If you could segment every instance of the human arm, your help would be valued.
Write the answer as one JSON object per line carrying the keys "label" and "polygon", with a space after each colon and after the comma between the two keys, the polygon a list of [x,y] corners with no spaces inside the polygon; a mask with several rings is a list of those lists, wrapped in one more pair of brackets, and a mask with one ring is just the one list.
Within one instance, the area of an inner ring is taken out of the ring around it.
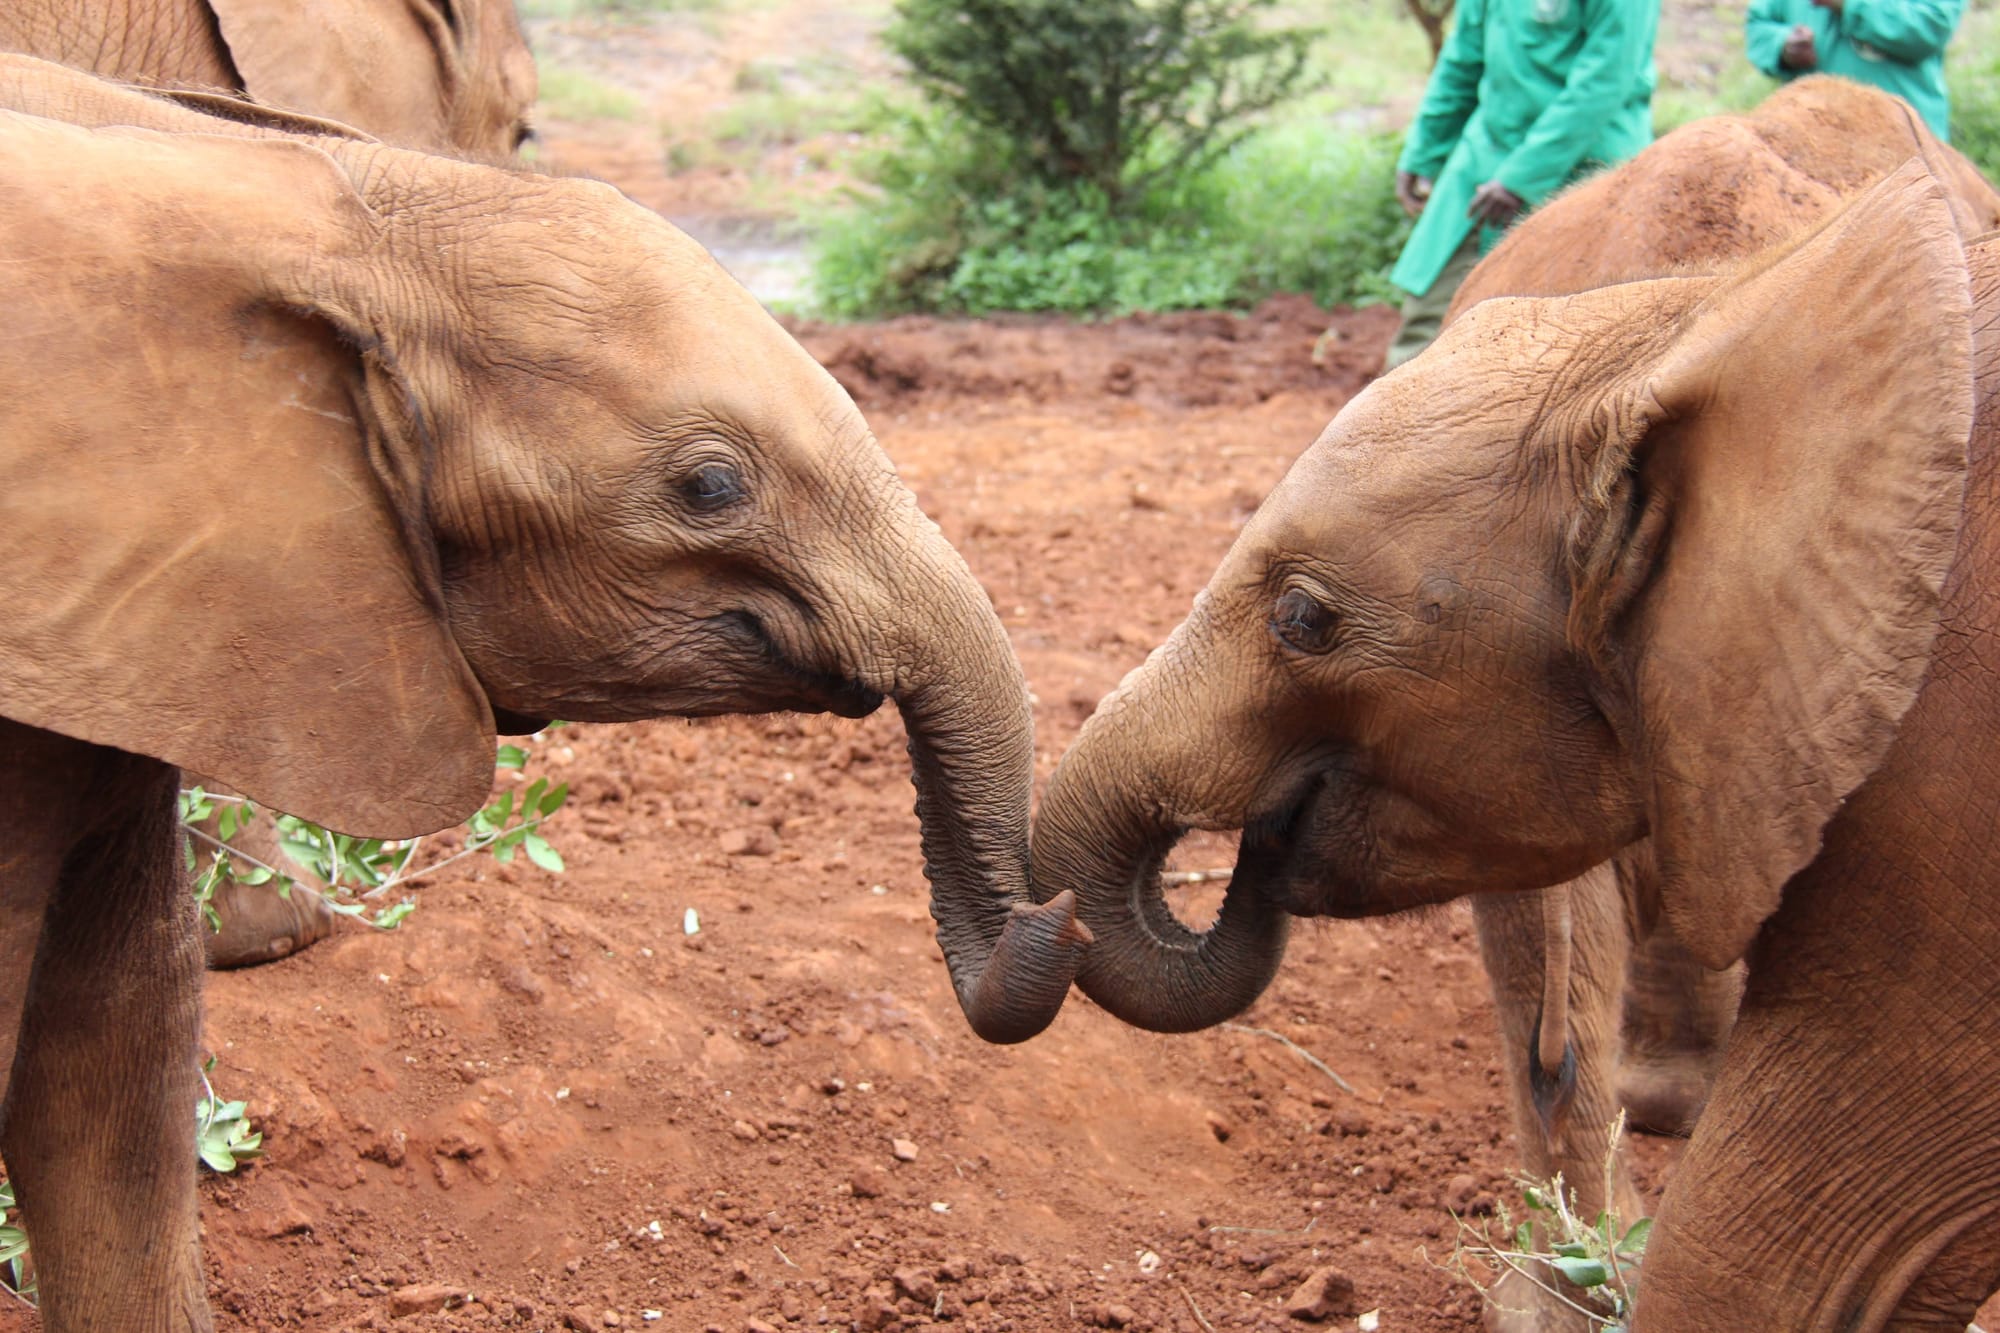
{"label": "human arm", "polygon": [[1433,180],[1457,143],[1465,125],[1477,105],[1479,84],[1484,74],[1484,28],[1486,0],[1465,0],[1457,6],[1457,19],[1439,55],[1398,163],[1398,170],[1414,176]]}
{"label": "human arm", "polygon": [[1787,65],[1784,58],[1785,48],[1796,26],[1786,18],[1787,7],[1784,0],[1752,0],[1745,17],[1745,51],[1750,63],[1766,75],[1782,78],[1796,69]]}
{"label": "human arm", "polygon": [[1532,207],[1562,186],[1580,163],[1600,130],[1627,102],[1647,60],[1652,19],[1645,0],[1583,0],[1586,37],[1570,69],[1563,90],[1537,117],[1523,141],[1504,159],[1492,178]]}
{"label": "human arm", "polygon": [[1900,61],[1913,64],[1942,53],[1957,27],[1965,8],[1962,0],[1814,0],[1835,13],[1842,33],[1850,40],[1866,44]]}

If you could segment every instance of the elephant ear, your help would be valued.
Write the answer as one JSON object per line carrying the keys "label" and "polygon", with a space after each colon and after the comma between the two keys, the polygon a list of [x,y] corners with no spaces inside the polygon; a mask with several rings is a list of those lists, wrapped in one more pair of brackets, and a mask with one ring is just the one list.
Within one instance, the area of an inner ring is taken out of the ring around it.
{"label": "elephant ear", "polygon": [[459,143],[453,132],[452,103],[464,78],[460,28],[453,0],[318,0],[308,5],[292,0],[207,0],[245,91],[264,104],[351,124],[394,144],[434,151],[488,147]]}
{"label": "elephant ear", "polygon": [[13,353],[1,359],[0,526],[9,536],[0,571],[0,716],[157,759],[234,786],[261,802],[346,832],[403,837],[456,823],[484,800],[492,783],[493,719],[482,690],[448,630],[424,505],[425,449],[393,426],[392,414],[412,410],[395,380],[383,331],[363,323],[376,223],[338,165],[319,149],[291,141],[86,130],[17,116],[0,123],[0,293]]}
{"label": "elephant ear", "polygon": [[1785,882],[1817,855],[1826,823],[1885,756],[1926,672],[1959,525],[1973,400],[1967,269],[1951,214],[1933,177],[1913,160],[1801,240],[1715,286],[1595,413],[1604,425],[1590,487],[1601,510],[1581,527],[1571,634],[1606,666],[1630,704],[1664,915],[1679,938],[1710,968],[1738,959],[1778,904]]}

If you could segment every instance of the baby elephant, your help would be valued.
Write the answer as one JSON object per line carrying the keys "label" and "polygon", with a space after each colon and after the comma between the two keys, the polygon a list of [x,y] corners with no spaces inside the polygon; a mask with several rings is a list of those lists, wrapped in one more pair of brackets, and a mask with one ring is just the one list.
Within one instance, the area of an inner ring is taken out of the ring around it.
{"label": "baby elephant", "polygon": [[191,1139],[201,948],[175,848],[176,767],[216,776],[262,802],[344,831],[405,837],[457,823],[487,798],[495,734],[551,716],[598,721],[791,709],[859,716],[893,697],[906,719],[939,940],[973,1026],[995,1040],[1018,1039],[1048,1021],[1069,985],[1076,928],[1067,903],[1028,911],[1025,860],[1032,743],[1025,685],[985,593],[913,500],[843,391],[696,244],[606,186],[484,168],[341,137],[298,138],[202,115],[18,56],[0,65],[0,300],[9,315],[0,354],[0,528],[10,536],[0,593],[0,1069],[11,1069],[0,1142],[35,1244],[49,1330],[206,1329]]}
{"label": "baby elephant", "polygon": [[[1965,1326],[2000,1274],[2000,1056],[1988,979],[2000,947],[2000,785],[1989,780],[2000,715],[2000,339],[2000,236],[1965,243],[1948,192],[1916,156],[1803,235],[1718,276],[1657,277],[1560,297],[1482,301],[1425,352],[1351,401],[1248,522],[1181,627],[1099,707],[1054,775],[1034,827],[1035,892],[1073,891],[1093,936],[1077,980],[1106,1009],[1149,1029],[1185,1030],[1218,1021],[1254,998],[1280,961],[1289,916],[1375,916],[1480,892],[1524,893],[1571,879],[1644,841],[1653,867],[1637,905],[1711,969],[1749,958],[1748,984],[1713,1093],[1665,1195],[1639,1287],[1633,1333],[1734,1328],[1822,1333]],[[1215,926],[1192,933],[1165,909],[1156,870],[1189,827],[1243,830],[1236,872]]]}

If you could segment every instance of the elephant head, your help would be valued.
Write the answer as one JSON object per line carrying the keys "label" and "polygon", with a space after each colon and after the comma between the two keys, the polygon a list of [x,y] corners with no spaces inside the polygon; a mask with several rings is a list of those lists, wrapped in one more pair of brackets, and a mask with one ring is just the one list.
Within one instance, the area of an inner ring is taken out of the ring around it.
{"label": "elephant head", "polygon": [[[1048,1021],[1068,987],[1075,927],[1067,904],[1030,911],[1025,862],[1032,742],[1025,684],[986,594],[901,483],[848,396],[696,243],[606,186],[484,168],[350,140],[223,137],[240,129],[203,118],[206,135],[103,130],[0,115],[0,177],[10,333],[38,350],[0,363],[9,416],[0,444],[9,483],[0,505],[13,553],[0,580],[0,715],[209,774],[265,803],[337,829],[403,837],[457,823],[487,798],[495,729],[538,717],[607,720],[795,709],[858,716],[893,697],[907,721],[939,938],[970,1019],[985,1036],[1009,1040]],[[153,102],[122,92],[106,123],[132,124]]]}
{"label": "elephant head", "polygon": [[[1278,965],[1287,916],[1364,916],[1568,879],[1650,834],[1659,910],[1699,959],[1717,968],[1741,955],[1794,872],[1816,856],[1824,823],[1881,759],[1924,674],[1959,520],[1972,397],[1965,265],[1950,210],[1923,165],[1911,162],[1813,232],[1725,277],[1647,280],[1558,299],[1489,300],[1462,314],[1426,353],[1353,399],[1265,501],[1176,632],[1106,699],[1060,764],[1036,820],[1032,854],[1037,895],[1073,889],[1093,938],[1077,979],[1094,1000],[1134,1024],[1174,1032],[1217,1023],[1251,1003]],[[1205,934],[1187,930],[1165,907],[1155,871],[1189,828],[1242,830],[1239,859],[1219,921]]]}
{"label": "elephant head", "polygon": [[537,94],[537,76],[510,0],[176,0],[15,0],[0,8],[0,49],[30,54],[112,78],[167,88],[205,88],[247,95],[261,104],[348,124],[398,146],[496,159],[511,155],[530,134],[528,116]]}

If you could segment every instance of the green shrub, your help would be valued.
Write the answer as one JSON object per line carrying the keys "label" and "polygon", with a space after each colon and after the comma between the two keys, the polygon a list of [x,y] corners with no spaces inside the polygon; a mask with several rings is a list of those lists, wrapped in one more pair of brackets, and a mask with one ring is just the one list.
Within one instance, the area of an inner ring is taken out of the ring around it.
{"label": "green shrub", "polygon": [[1015,171],[1052,189],[1088,185],[1116,207],[1179,174],[1198,172],[1246,134],[1251,118],[1300,91],[1314,30],[1294,27],[1261,28],[1252,20],[1277,0],[899,0],[886,43],[909,64],[917,85],[931,100],[980,130]]}
{"label": "green shrub", "polygon": [[2000,59],[1990,56],[1983,61],[1969,59],[1952,67],[1950,83],[1952,143],[1955,147],[1973,161],[1991,181],[2000,182]]}
{"label": "green shrub", "polygon": [[915,309],[979,315],[1002,309],[1105,313],[1250,304],[1275,291],[1303,291],[1328,304],[1391,296],[1386,275],[1409,228],[1393,197],[1394,134],[1336,132],[1304,122],[1258,131],[1200,172],[1184,174],[1120,205],[1089,183],[1057,188],[1007,177],[980,129],[941,113],[906,113],[891,144],[860,164],[873,189],[850,210],[824,221],[815,240],[814,288],[821,313],[855,319]]}

